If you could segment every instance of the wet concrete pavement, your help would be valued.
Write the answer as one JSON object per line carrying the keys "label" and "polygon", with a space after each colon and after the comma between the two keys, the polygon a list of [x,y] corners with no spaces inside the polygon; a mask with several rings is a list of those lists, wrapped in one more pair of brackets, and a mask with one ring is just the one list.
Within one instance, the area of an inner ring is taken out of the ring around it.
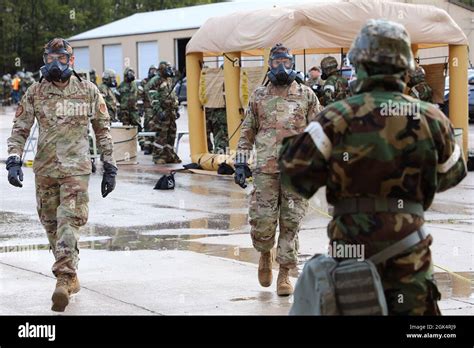
{"label": "wet concrete pavement", "polygon": [[[89,223],[81,232],[79,273],[82,289],[67,308],[66,314],[287,314],[292,298],[279,298],[275,292],[275,285],[269,288],[260,287],[256,275],[259,254],[252,248],[247,220],[247,195],[252,187],[243,190],[235,185],[230,177],[183,173],[176,173],[176,189],[172,191],[153,191],[154,184],[166,168],[152,165],[150,156],[139,155],[139,165],[120,167],[116,190],[103,200],[100,194],[101,174],[92,174],[90,182],[90,212]],[[36,215],[34,187],[34,178],[31,168],[24,168],[24,186],[21,190],[9,185],[4,170],[0,178],[0,314],[54,314],[50,309],[50,298],[55,282],[50,270],[53,260],[52,254],[48,251],[47,240]],[[427,214],[427,228],[434,237],[432,250],[436,268],[436,277],[443,296],[440,306],[444,314],[474,314],[473,276],[474,268],[474,197],[474,176],[472,172],[457,188],[438,195],[431,210]],[[327,243],[326,228],[329,219],[322,189],[312,200],[300,234],[299,271],[307,259],[317,252],[325,252]],[[11,125],[12,110],[0,111],[0,160],[6,157],[5,141]],[[186,160],[188,146],[184,137],[180,147],[180,156]],[[294,283],[299,270],[292,272]],[[185,128],[185,116],[180,119]],[[278,273],[275,264],[274,279]]]}

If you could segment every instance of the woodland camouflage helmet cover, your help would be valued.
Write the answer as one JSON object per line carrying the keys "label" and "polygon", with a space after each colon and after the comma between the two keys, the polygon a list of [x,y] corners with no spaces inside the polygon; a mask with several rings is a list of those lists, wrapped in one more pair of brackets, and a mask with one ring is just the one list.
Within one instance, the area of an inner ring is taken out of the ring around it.
{"label": "woodland camouflage helmet cover", "polygon": [[102,75],[102,79],[107,79],[116,78],[116,74],[114,70],[110,69],[106,69],[106,71],[105,69]]}
{"label": "woodland camouflage helmet cover", "polygon": [[415,64],[411,47],[411,41],[407,32],[403,25],[398,23],[382,19],[370,19],[363,27],[354,41],[348,55],[350,62],[357,67],[362,65],[367,69],[374,65],[378,67],[387,67],[387,73],[398,72],[410,70],[414,70]]}
{"label": "woodland camouflage helmet cover", "polygon": [[411,85],[415,85],[425,80],[425,71],[422,66],[417,66],[415,70],[413,71],[409,71],[409,73],[408,75],[410,79],[410,81],[409,81]]}
{"label": "woodland camouflage helmet cover", "polygon": [[321,62],[321,66],[322,74],[324,74],[326,77],[322,79],[327,79],[327,77],[328,76],[335,71],[337,71],[338,63],[335,57],[331,56],[330,56],[323,58]]}

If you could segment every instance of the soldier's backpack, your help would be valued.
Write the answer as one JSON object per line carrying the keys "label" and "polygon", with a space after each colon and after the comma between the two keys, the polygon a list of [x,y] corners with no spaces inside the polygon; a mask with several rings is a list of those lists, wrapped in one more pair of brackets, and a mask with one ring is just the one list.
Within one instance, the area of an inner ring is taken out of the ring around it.
{"label": "soldier's backpack", "polygon": [[361,261],[354,259],[348,259],[339,262],[327,255],[317,254],[307,261],[295,287],[293,303],[289,315],[388,315],[387,305],[380,277],[375,266],[401,253],[426,238],[425,230],[421,229],[412,233],[403,239],[368,259]]}

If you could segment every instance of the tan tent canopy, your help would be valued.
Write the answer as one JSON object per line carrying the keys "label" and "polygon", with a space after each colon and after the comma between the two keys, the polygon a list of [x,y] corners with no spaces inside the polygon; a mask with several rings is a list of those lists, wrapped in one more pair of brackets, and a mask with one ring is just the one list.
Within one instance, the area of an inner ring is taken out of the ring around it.
{"label": "tan tent canopy", "polygon": [[305,4],[250,11],[240,11],[229,15],[210,18],[193,36],[187,46],[187,53],[198,52],[207,52],[217,54],[224,52],[238,52],[254,54],[256,49],[262,49],[272,47],[275,43],[282,42],[289,47],[293,48],[293,54],[298,49],[319,49],[317,53],[325,53],[323,49],[328,49],[328,52],[343,48],[349,48],[353,40],[363,25],[371,18],[383,18],[403,24],[409,32],[413,44],[419,44],[419,48],[425,48],[440,45],[467,45],[468,41],[462,30],[444,10],[428,5],[415,5],[403,3],[373,0],[375,1],[359,1]]}
{"label": "tan tent canopy", "polygon": [[[241,11],[228,15],[210,18],[193,36],[187,45],[186,60],[188,107],[191,154],[192,161],[202,164],[203,168],[216,170],[220,162],[232,163],[232,154],[237,147],[238,136],[229,137],[230,156],[209,154],[207,147],[205,117],[202,104],[199,98],[200,79],[204,56],[224,55],[224,79],[228,134],[237,135],[243,119],[243,109],[246,105],[251,80],[240,63],[242,56],[261,56],[268,57],[269,49],[275,44],[281,42],[291,48],[293,54],[322,54],[347,52],[359,31],[368,20],[383,18],[403,24],[409,32],[412,42],[412,50],[416,56],[419,49],[440,46],[448,46],[449,54],[448,62],[450,79],[449,116],[455,128],[463,128],[462,137],[464,153],[467,154],[468,144],[468,93],[467,89],[468,41],[464,33],[447,12],[434,6],[375,0],[357,0],[326,3],[307,3],[261,10]],[[444,88],[441,80],[440,99],[444,102]],[[265,63],[261,68],[264,75],[266,68]],[[444,79],[442,66],[440,78]]]}

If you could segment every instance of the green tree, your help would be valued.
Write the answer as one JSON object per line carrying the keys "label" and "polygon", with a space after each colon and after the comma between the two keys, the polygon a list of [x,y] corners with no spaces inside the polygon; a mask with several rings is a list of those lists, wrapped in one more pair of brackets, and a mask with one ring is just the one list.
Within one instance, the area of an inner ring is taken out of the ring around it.
{"label": "green tree", "polygon": [[43,45],[54,37],[61,37],[66,38],[139,12],[145,12],[218,2],[222,0],[93,0],[0,0],[0,75],[7,73],[13,73],[19,70],[38,71],[43,64],[42,59]]}

